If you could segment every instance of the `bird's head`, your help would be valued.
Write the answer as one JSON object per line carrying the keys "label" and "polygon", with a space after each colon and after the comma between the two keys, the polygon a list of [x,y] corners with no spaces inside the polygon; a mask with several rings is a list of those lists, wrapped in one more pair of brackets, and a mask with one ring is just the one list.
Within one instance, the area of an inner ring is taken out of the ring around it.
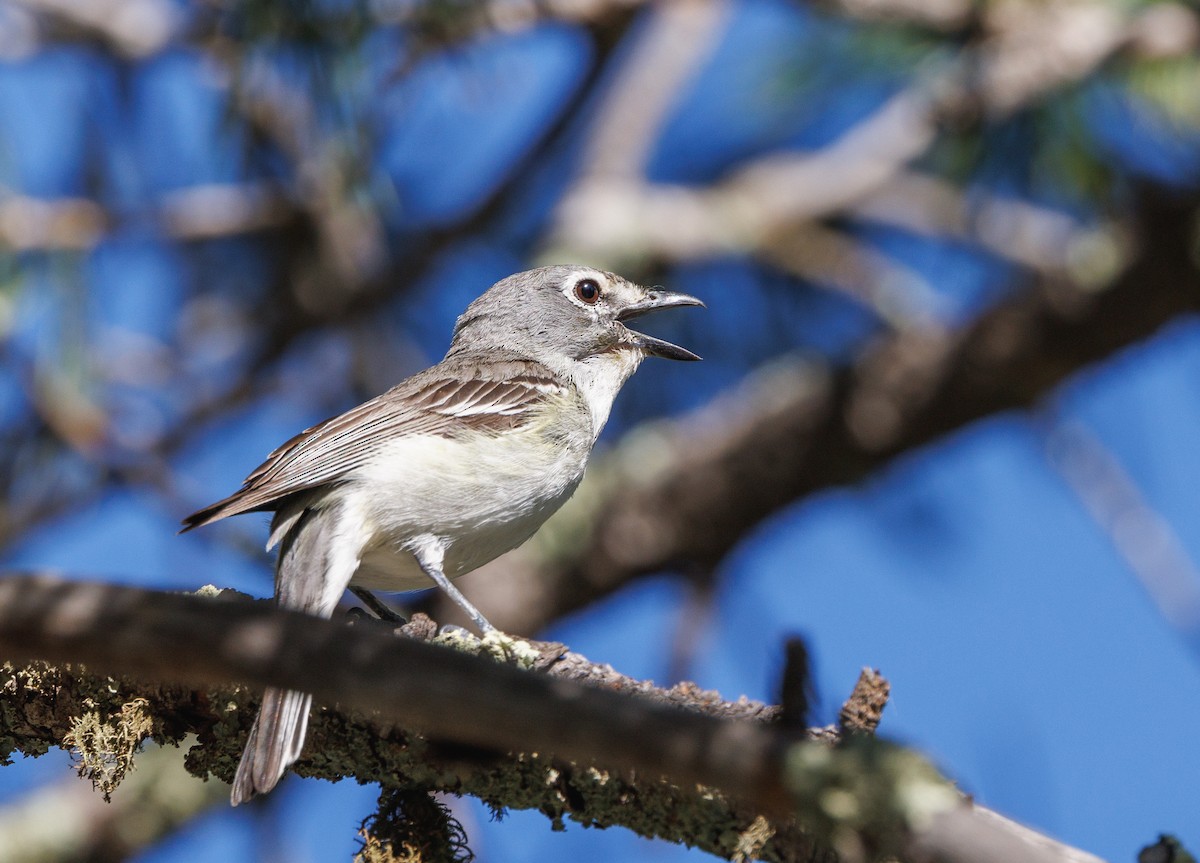
{"label": "bird's head", "polygon": [[704,305],[699,299],[683,293],[641,286],[612,273],[584,266],[558,265],[518,273],[499,282],[471,304],[456,324],[451,352],[501,346],[553,366],[561,360],[585,361],[609,354],[633,355],[639,360],[647,355],[679,360],[697,360],[701,358],[684,348],[629,328],[625,322],[644,314],[667,308]]}

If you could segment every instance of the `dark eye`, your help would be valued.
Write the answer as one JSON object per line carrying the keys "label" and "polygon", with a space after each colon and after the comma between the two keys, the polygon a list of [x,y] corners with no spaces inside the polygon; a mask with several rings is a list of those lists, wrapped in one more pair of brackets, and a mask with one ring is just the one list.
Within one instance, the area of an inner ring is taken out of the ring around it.
{"label": "dark eye", "polygon": [[596,280],[590,278],[586,278],[576,282],[574,289],[576,297],[583,302],[590,305],[594,304],[598,301],[600,294],[600,286]]}

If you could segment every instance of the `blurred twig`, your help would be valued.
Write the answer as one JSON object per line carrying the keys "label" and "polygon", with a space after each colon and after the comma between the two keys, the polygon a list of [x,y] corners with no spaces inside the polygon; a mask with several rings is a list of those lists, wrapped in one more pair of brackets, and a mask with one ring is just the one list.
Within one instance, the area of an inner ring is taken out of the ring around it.
{"label": "blurred twig", "polygon": [[669,112],[675,105],[680,93],[704,64],[722,34],[722,27],[731,12],[727,0],[676,0],[658,5],[649,15],[629,53],[605,88],[584,148],[581,174],[594,182],[607,183],[641,177]]}
{"label": "blurred twig", "polygon": [[1085,510],[1104,531],[1165,619],[1180,632],[1190,636],[1194,644],[1200,644],[1200,572],[1170,524],[1150,503],[1114,454],[1097,435],[1080,422],[1065,422],[1052,420],[1045,433],[1045,447],[1048,460],[1075,494]]}
{"label": "blurred twig", "polygon": [[92,248],[109,227],[110,218],[103,206],[95,201],[83,198],[44,199],[19,194],[0,188],[0,247],[19,252],[34,250],[83,250]]}
{"label": "blurred twig", "polygon": [[[911,170],[900,172],[868,196],[849,205],[846,213],[858,219],[890,225],[932,238],[943,238],[977,243],[991,254],[1039,273],[1087,282],[1095,280],[1080,273],[1079,265],[1083,264],[1090,247],[1119,241],[1114,227],[1086,227],[1069,215],[1022,200],[981,190],[964,190],[943,179]],[[1113,266],[1123,259],[1123,250],[1113,250]],[[1110,278],[1111,269],[1101,275]]]}

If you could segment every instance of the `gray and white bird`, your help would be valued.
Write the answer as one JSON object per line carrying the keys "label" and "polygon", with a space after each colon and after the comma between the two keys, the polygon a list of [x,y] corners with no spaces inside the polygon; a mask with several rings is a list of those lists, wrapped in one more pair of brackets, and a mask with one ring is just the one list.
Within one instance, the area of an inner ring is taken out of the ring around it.
{"label": "gray and white bird", "polygon": [[[582,479],[586,463],[619,389],[647,356],[693,361],[700,357],[676,345],[629,329],[624,322],[639,315],[670,307],[704,305],[691,295],[640,286],[608,272],[580,266],[552,266],[516,274],[493,285],[458,318],[448,353],[442,361],[355,408],[304,431],[271,453],[236,493],[185,518],[184,531],[230,516],[253,511],[275,511],[266,549],[279,548],[274,590],[279,606],[329,618],[346,589],[402,591],[439,585],[485,633],[493,628],[450,581],[521,545],[570,497]],[[234,805],[271,790],[302,751],[312,697],[302,692],[267,689],[236,773],[231,796]]]}

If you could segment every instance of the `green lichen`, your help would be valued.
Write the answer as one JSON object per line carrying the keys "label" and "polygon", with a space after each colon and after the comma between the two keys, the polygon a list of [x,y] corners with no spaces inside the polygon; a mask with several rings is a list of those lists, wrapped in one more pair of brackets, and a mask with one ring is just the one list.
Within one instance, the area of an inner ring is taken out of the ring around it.
{"label": "green lichen", "polygon": [[432,639],[431,643],[451,648],[471,655],[488,657],[498,662],[511,664],[523,670],[532,670],[540,656],[539,651],[527,641],[492,629],[480,638],[467,630],[456,628],[446,628]]}
{"label": "green lichen", "polygon": [[111,794],[134,766],[134,755],[140,745],[153,731],[153,721],[148,713],[149,703],[145,698],[136,698],[120,706],[116,713],[107,714],[97,710],[89,710],[76,717],[70,729],[63,738],[63,744],[73,750],[76,770],[79,776],[91,781],[93,788],[100,791],[106,801],[111,801]]}
{"label": "green lichen", "polygon": [[784,782],[793,796],[797,810],[806,813],[806,824],[821,843],[873,857],[897,853],[912,830],[925,827],[935,815],[962,803],[960,794],[920,755],[874,738],[855,737],[836,747],[810,741],[793,745],[784,758]]}

